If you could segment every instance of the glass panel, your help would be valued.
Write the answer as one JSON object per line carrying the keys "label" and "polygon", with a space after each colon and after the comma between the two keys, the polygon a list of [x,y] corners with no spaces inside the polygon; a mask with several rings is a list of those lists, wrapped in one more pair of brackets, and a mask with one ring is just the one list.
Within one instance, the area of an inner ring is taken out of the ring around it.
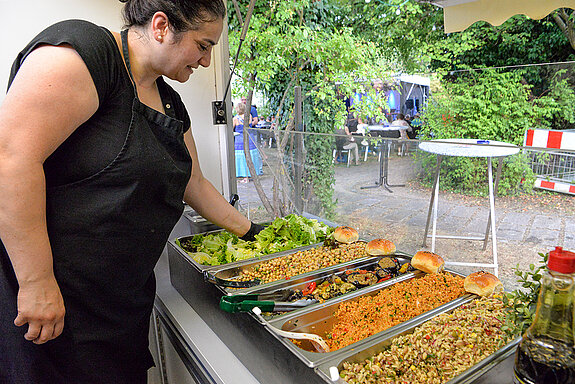
{"label": "glass panel", "polygon": [[[406,97],[410,88],[403,86],[394,97],[394,108],[373,118],[365,115],[353,136],[334,133],[345,125],[345,117],[332,122],[333,130],[329,133],[316,133],[315,122],[304,118],[304,133],[264,128],[250,130],[261,161],[263,174],[257,177],[258,191],[255,178],[246,183],[238,183],[240,206],[255,221],[265,221],[294,212],[310,214],[358,229],[363,239],[385,238],[394,242],[399,250],[411,254],[423,249],[432,250],[444,257],[450,268],[464,274],[483,269],[491,272],[496,253],[499,276],[508,290],[516,289],[518,285],[513,269],[518,264],[523,271],[542,260],[538,253],[546,253],[558,245],[570,250],[575,248],[575,110],[570,102],[573,92],[571,80],[572,64],[519,66],[487,71],[455,71],[442,78],[443,89],[433,85],[438,74],[419,75],[431,79],[431,93],[424,97]],[[410,114],[421,113],[422,125],[404,135],[401,130],[388,128],[398,113]],[[433,190],[440,158],[435,242],[431,237],[434,230],[432,210]],[[493,248],[490,209],[493,203],[496,240]],[[489,162],[492,166],[494,201],[490,201]],[[311,111],[311,102],[306,98],[303,111]],[[489,92],[507,92],[506,97],[492,96]],[[482,91],[465,89],[481,83]],[[526,78],[533,86],[522,88]],[[351,99],[360,100],[359,95],[350,95]],[[466,266],[456,263],[471,263],[476,265]],[[441,145],[435,149],[428,144]]]}

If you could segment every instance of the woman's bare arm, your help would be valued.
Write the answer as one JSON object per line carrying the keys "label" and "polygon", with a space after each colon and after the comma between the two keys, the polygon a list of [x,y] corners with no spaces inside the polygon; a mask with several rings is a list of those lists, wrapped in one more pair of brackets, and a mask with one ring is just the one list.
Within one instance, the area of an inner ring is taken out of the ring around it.
{"label": "woman's bare arm", "polygon": [[250,228],[251,222],[241,214],[231,205],[225,199],[208,180],[204,178],[199,165],[197,153],[194,141],[190,131],[185,134],[185,140],[193,162],[191,177],[186,189],[184,200],[202,216],[211,222],[239,236],[244,235]]}
{"label": "woman's bare arm", "polygon": [[36,343],[43,343],[58,336],[62,331],[65,308],[53,271],[51,250],[46,225],[46,197],[43,162],[75,129],[89,118],[98,108],[98,96],[88,69],[76,51],[68,47],[43,46],[32,52],[26,59],[14,80],[0,108],[0,197],[0,235],[10,258],[19,284],[17,326],[29,324],[25,338]]}

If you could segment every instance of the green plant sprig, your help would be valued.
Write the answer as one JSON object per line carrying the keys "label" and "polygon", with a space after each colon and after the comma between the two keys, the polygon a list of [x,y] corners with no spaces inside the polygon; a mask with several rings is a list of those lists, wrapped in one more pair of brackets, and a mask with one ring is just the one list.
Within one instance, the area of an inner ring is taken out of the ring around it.
{"label": "green plant sprig", "polygon": [[529,271],[523,271],[519,269],[519,264],[514,269],[514,274],[518,277],[517,281],[521,284],[521,288],[505,294],[502,301],[511,308],[502,329],[511,335],[516,335],[523,334],[532,323],[535,313],[538,298],[541,286],[542,272],[546,267],[549,254],[539,253],[540,258],[539,265],[529,264]]}

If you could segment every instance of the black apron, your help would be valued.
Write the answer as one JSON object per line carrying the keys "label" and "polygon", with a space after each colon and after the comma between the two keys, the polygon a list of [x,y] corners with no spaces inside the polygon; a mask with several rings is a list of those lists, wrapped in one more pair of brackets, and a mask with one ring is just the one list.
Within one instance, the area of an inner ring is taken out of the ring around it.
{"label": "black apron", "polygon": [[[146,371],[153,363],[148,347],[149,321],[155,295],[155,280],[153,269],[172,229],[183,211],[183,194],[191,173],[191,159],[183,140],[184,124],[175,118],[165,83],[160,77],[157,82],[167,116],[142,104],[137,97],[135,85],[131,122],[123,148],[114,161],[98,173],[80,181],[47,190],[47,221],[54,261],[54,272],[63,295],[66,311],[64,331],[59,337],[39,346],[23,339],[28,326],[16,327],[12,325],[17,313],[16,299],[18,287],[11,264],[0,241],[0,302],[3,308],[0,318],[0,383],[16,384],[79,383],[146,383]],[[123,54],[131,78],[126,31],[122,31]]]}

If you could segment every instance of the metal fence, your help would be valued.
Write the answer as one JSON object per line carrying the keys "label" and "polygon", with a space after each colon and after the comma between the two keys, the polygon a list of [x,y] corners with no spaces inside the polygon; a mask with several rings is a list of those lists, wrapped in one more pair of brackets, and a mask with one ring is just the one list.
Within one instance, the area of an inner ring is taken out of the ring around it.
{"label": "metal fence", "polygon": [[[575,194],[575,153],[570,151],[561,151],[561,149],[572,150],[575,145],[575,132],[543,130],[536,129],[526,131],[524,146],[529,147],[534,147],[527,152],[530,159],[530,164],[533,171],[537,177],[534,187],[544,189],[565,193]],[[553,148],[553,151],[548,151],[543,148]]]}

